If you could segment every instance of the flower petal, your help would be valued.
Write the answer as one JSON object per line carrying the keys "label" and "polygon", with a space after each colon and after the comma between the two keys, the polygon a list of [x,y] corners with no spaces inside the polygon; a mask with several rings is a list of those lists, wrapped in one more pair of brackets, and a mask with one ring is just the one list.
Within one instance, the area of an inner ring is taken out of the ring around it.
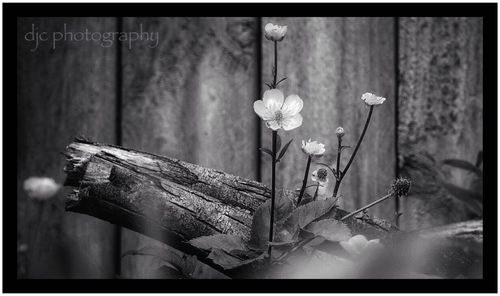
{"label": "flower petal", "polygon": [[265,104],[263,100],[258,100],[254,102],[254,109],[255,113],[259,116],[264,120],[269,120],[273,119],[273,113],[268,110],[265,106]]}
{"label": "flower petal", "polygon": [[280,125],[278,124],[276,120],[269,120],[271,121],[266,121],[266,126],[271,129],[273,130],[277,130],[280,129]]}
{"label": "flower petal", "polygon": [[280,90],[276,89],[272,89],[264,92],[263,99],[265,106],[268,110],[274,114],[276,111],[280,110],[282,105],[283,105],[284,99],[284,95]]}
{"label": "flower petal", "polygon": [[301,98],[297,95],[291,95],[286,98],[286,99],[283,105],[282,110],[284,117],[293,116],[300,112],[302,110],[303,106],[303,102]]}
{"label": "flower petal", "polygon": [[285,118],[282,123],[282,126],[285,131],[288,131],[296,128],[302,125],[302,123],[303,119],[301,114],[299,113],[291,117]]}

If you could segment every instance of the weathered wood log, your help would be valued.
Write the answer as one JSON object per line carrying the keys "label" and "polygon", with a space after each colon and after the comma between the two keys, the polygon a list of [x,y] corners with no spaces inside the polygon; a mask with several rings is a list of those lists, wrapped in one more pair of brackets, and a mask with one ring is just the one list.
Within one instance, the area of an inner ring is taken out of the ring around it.
{"label": "weathered wood log", "polygon": [[[219,270],[207,257],[207,253],[188,244],[187,240],[201,236],[223,233],[236,235],[249,240],[253,214],[259,205],[270,197],[270,190],[266,185],[222,172],[174,159],[115,146],[93,143],[83,139],[77,139],[66,148],[67,163],[65,169],[67,174],[66,185],[76,187],[67,198],[66,210],[90,215],[128,228],[158,240],[189,254],[198,256],[200,260]],[[386,221],[375,218],[353,218],[346,221],[353,234],[361,233],[370,238],[392,237],[398,229]],[[339,219],[347,213],[337,208],[327,215]],[[293,191],[284,191],[285,195],[296,200],[298,194]]]}

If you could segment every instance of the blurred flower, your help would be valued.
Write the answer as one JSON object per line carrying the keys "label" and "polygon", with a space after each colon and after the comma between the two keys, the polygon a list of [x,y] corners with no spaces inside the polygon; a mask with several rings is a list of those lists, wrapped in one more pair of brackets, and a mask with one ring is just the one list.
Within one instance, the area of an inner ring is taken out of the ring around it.
{"label": "blurred flower", "polygon": [[28,249],[28,245],[25,243],[21,243],[23,244],[18,245],[18,252],[26,252]]}
{"label": "blurred flower", "polygon": [[45,200],[50,198],[54,196],[58,191],[61,187],[61,185],[56,183],[52,178],[44,177],[30,177],[24,181],[24,189],[27,193],[29,197],[34,199],[41,200]]}
{"label": "blurred flower", "polygon": [[337,127],[335,132],[338,138],[339,137],[343,137],[345,133],[344,129],[341,127]]}
{"label": "blurred flower", "polygon": [[386,99],[382,97],[377,96],[371,93],[364,93],[361,98],[366,104],[370,106],[375,105],[381,105]]}
{"label": "blurred flower", "polygon": [[378,251],[383,247],[379,239],[367,240],[365,236],[359,234],[352,237],[346,241],[340,242],[340,244],[350,255],[354,257],[358,257],[366,253],[367,254]]}
{"label": "blurred flower", "polygon": [[282,41],[285,36],[287,32],[287,26],[283,26],[275,25],[271,23],[267,23],[265,27],[265,35],[266,39],[273,41]]}
{"label": "blurred flower", "polygon": [[303,102],[299,96],[295,95],[290,95],[285,100],[282,92],[277,89],[272,89],[264,92],[263,100],[258,100],[254,102],[254,110],[258,116],[262,118],[266,123],[266,127],[276,130],[282,128],[286,131],[291,130],[300,126],[301,126],[303,118],[299,112],[302,110]]}
{"label": "blurred flower", "polygon": [[310,156],[315,156],[319,157],[323,155],[325,151],[325,145],[316,141],[311,141],[311,139],[309,139],[306,143],[303,139],[302,142],[302,151],[306,154]]}

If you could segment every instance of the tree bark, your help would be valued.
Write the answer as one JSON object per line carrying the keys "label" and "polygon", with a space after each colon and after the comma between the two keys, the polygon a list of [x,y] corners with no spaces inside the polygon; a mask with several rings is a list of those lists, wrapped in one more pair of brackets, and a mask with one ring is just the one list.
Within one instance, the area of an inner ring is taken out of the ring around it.
{"label": "tree bark", "polygon": [[[219,270],[222,269],[206,258],[208,253],[189,245],[187,241],[196,237],[223,233],[241,236],[245,241],[250,238],[253,212],[266,200],[270,198],[270,188],[261,183],[174,159],[115,146],[93,143],[84,139],[77,139],[66,148],[67,160],[65,170],[67,177],[65,185],[74,187],[73,191],[66,199],[66,210],[93,216],[130,229],[156,239],[188,254],[195,255],[203,262]],[[353,217],[345,221],[353,234],[362,234],[370,238],[387,238],[396,235],[398,228],[384,220],[365,216],[361,218]],[[348,213],[338,208],[329,213],[327,218],[339,219]],[[285,190],[285,195],[296,201],[299,192]],[[446,235],[446,231],[438,231],[447,237],[456,236],[457,231],[453,231]],[[472,235],[477,235],[478,225]]]}

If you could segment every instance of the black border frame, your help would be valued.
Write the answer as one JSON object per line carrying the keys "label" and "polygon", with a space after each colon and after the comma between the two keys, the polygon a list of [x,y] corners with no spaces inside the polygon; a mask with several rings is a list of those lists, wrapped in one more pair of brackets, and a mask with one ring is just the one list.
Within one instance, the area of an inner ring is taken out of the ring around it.
{"label": "black border frame", "polygon": [[[168,3],[163,4],[139,3],[73,3],[25,3],[19,4],[3,3],[3,59],[4,63],[3,124],[3,173],[3,242],[3,292],[182,292],[282,292],[296,293],[327,292],[342,292],[346,293],[359,292],[451,292],[455,293],[478,292],[497,292],[497,199],[497,134],[497,3],[320,3],[214,3]],[[17,257],[12,254],[17,254],[17,229],[12,228],[12,222],[18,213],[11,210],[16,207],[16,195],[8,191],[6,184],[17,182],[16,177],[12,170],[16,165],[13,155],[18,150],[11,143],[17,137],[9,126],[13,120],[14,97],[16,97],[17,85],[17,64],[13,56],[17,56],[17,17],[37,16],[41,17],[60,16],[267,16],[380,16],[395,17],[418,16],[460,16],[483,17],[483,59],[488,62],[483,63],[483,98],[483,131],[486,125],[490,133],[483,141],[485,159],[484,168],[486,195],[490,197],[484,201],[484,279],[444,280],[283,280],[232,280],[228,281],[214,280],[174,280],[57,280],[17,279]]]}

